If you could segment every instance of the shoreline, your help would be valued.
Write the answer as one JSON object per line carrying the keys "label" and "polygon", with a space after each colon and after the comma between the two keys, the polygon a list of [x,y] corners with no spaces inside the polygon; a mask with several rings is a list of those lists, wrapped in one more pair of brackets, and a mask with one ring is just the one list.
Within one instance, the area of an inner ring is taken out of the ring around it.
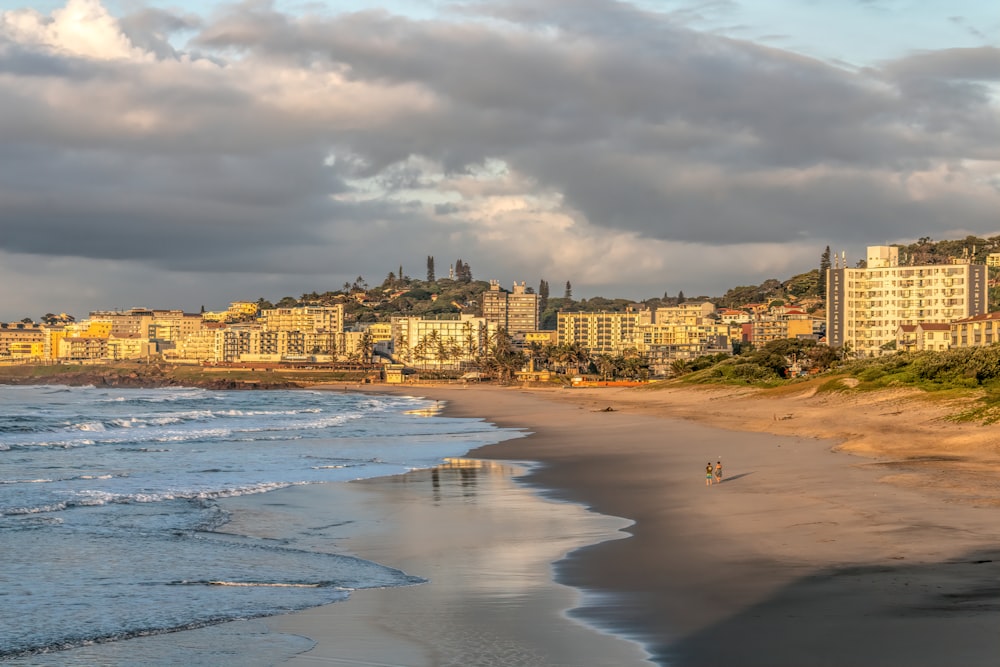
{"label": "shoreline", "polygon": [[[995,447],[998,428],[934,422],[934,410],[904,395],[886,394],[856,405],[838,395],[821,397],[790,395],[771,402],[725,389],[688,394],[610,389],[561,390],[423,385],[397,388],[365,387],[365,391],[409,394],[446,402],[446,416],[482,418],[498,425],[529,429],[533,435],[474,450],[469,457],[540,462],[523,480],[547,496],[577,502],[601,514],[636,521],[624,531],[632,536],[575,550],[554,570],[557,581],[588,591],[602,604],[574,612],[597,626],[644,643],[658,665],[828,665],[989,665],[1000,650],[1000,638],[992,629],[1000,619],[1000,547],[993,536],[997,514],[992,487],[969,490],[949,483],[929,488],[913,480],[948,476],[949,465],[973,465],[990,475],[988,453]],[[704,488],[704,461],[721,457],[727,471],[724,484]],[[943,443],[953,457],[914,466],[907,456],[925,457]],[[836,431],[854,430],[866,437],[836,438]],[[964,462],[965,452],[982,452],[982,461]]]}

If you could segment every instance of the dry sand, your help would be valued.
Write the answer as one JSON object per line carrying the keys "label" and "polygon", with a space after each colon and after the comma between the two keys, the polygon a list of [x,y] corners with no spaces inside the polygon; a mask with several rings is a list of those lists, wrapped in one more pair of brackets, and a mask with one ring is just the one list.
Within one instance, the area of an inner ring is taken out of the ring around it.
{"label": "dry sand", "polygon": [[[511,388],[422,386],[390,389],[446,401],[448,415],[479,417],[503,426],[529,428],[533,435],[472,452],[474,457],[542,462],[526,481],[553,497],[576,501],[600,513],[636,522],[623,530],[631,536],[575,550],[555,568],[557,581],[594,592],[575,613],[599,626],[643,641],[657,664],[729,666],[950,666],[997,665],[1000,645],[1000,548],[997,543],[998,427],[954,424],[941,420],[950,408],[898,392],[863,396],[792,391],[782,394],[726,389],[580,389],[528,390]],[[332,637],[341,622],[332,616],[316,622],[317,613],[344,614],[356,601],[282,618],[284,631],[298,631],[320,642],[315,652],[300,657],[328,664],[449,665],[407,648],[398,620],[437,611],[393,589],[366,619],[353,617],[352,633],[382,638],[352,661],[339,658]],[[463,642],[477,631],[517,638],[518,659],[485,658],[476,665],[556,664],[589,666],[631,664],[599,655],[554,661],[567,637],[523,632],[524,626],[490,613],[491,601],[466,581],[451,596],[476,607],[459,626],[441,627],[438,638],[424,636],[425,648],[439,641]],[[543,606],[528,598],[520,601],[516,617],[542,629],[555,616],[550,595]],[[725,482],[705,487],[705,462],[722,459]],[[427,568],[435,558],[427,555],[411,562]],[[386,542],[380,555],[390,559],[393,548]],[[373,490],[389,487],[384,481],[366,486]],[[481,534],[465,543],[474,551]]]}

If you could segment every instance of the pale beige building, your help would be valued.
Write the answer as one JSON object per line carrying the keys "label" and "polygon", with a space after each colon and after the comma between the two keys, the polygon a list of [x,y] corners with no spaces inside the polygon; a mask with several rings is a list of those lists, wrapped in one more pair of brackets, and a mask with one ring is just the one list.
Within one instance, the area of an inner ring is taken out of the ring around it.
{"label": "pale beige building", "polygon": [[710,302],[686,302],[675,306],[656,308],[654,323],[666,325],[697,325],[716,313],[716,306]]}
{"label": "pale beige building", "polygon": [[59,341],[59,358],[71,361],[93,361],[104,360],[108,358],[108,339],[77,336],[64,338]]}
{"label": "pale beige building", "polygon": [[186,313],[180,310],[154,310],[152,319],[147,326],[146,336],[151,339],[165,343],[175,344],[196,332],[202,329],[204,321],[199,313]]}
{"label": "pale beige building", "polygon": [[899,326],[903,324],[916,325],[925,322],[948,322],[985,313],[987,306],[987,266],[967,263],[939,265],[899,266],[899,248],[894,246],[870,246],[868,250],[867,268],[831,268],[827,274],[827,341],[832,346],[845,346],[858,356],[876,356],[883,353],[887,344],[895,341]]}
{"label": "pale beige building", "polygon": [[417,317],[393,317],[391,321],[392,329],[392,353],[397,360],[412,365],[445,369],[455,369],[474,361],[487,350],[491,337],[496,333],[498,326],[489,324],[484,318],[461,314],[460,319],[425,319]]}
{"label": "pale beige building", "polygon": [[268,309],[261,311],[260,319],[265,329],[269,331],[277,331],[323,333],[337,333],[344,330],[344,309],[342,304],[337,304],[333,306],[315,306]]}
{"label": "pale beige building", "polygon": [[665,374],[674,361],[693,359],[703,355],[732,352],[732,325],[706,318],[697,323],[691,324],[645,324],[638,327],[635,347],[648,362],[653,373],[657,375]]}
{"label": "pale beige building", "polygon": [[585,348],[592,354],[602,354],[617,355],[637,346],[637,333],[641,324],[649,323],[650,316],[648,311],[611,312],[562,312],[557,314],[558,345],[577,344]]}
{"label": "pale beige building", "polygon": [[147,359],[156,354],[157,348],[156,344],[148,339],[136,336],[120,336],[110,335],[107,342],[107,358],[112,360]]}
{"label": "pale beige building", "polygon": [[89,321],[101,321],[110,323],[110,327],[106,335],[148,337],[149,333],[148,328],[154,317],[154,311],[147,308],[133,308],[123,311],[92,311],[89,315]]}

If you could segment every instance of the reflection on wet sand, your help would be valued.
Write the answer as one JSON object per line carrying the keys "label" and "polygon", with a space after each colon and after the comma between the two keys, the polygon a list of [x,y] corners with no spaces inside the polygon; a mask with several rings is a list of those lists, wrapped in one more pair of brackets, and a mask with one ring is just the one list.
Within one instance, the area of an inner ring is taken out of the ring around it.
{"label": "reflection on wet sand", "polygon": [[357,665],[387,664],[413,667],[447,665],[650,665],[638,645],[601,633],[570,618],[565,612],[580,603],[580,592],[553,582],[553,563],[581,546],[622,537],[627,521],[593,514],[576,505],[548,500],[514,481],[528,469],[518,463],[453,458],[435,469],[326,488],[315,494],[303,489],[290,490],[329,519],[330,508],[347,503],[357,520],[350,527],[350,535],[337,542],[341,550],[426,579],[428,583],[405,588],[356,591],[350,601],[273,619],[274,629],[304,635],[319,642],[315,649],[291,661],[290,665],[312,665],[318,660]]}

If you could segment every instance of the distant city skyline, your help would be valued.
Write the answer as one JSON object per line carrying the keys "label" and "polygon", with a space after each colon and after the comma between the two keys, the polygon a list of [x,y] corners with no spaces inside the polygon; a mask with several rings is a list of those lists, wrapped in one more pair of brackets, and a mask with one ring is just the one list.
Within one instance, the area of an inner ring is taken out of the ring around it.
{"label": "distant city skyline", "polygon": [[721,2],[520,0],[341,2],[208,3],[122,0],[0,1],[0,252],[0,320],[138,306],[215,310],[231,302],[336,290],[361,275],[373,286],[397,269],[423,279],[426,255],[434,255],[440,277],[457,258],[469,264],[476,280],[549,282],[555,295],[569,279],[575,296],[640,299],[672,294],[721,296],[729,287],[784,279],[816,267],[826,246],[856,262],[867,245],[1000,235],[1000,14],[987,3],[886,0]]}

